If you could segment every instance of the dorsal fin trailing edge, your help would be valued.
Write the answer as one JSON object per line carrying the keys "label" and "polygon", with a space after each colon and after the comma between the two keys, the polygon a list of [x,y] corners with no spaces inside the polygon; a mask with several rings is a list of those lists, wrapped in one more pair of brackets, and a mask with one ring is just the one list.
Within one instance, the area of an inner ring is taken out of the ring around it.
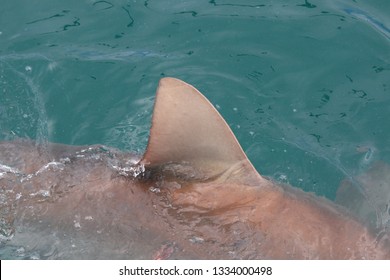
{"label": "dorsal fin trailing edge", "polygon": [[197,178],[209,179],[216,177],[224,177],[226,181],[231,181],[250,184],[262,179],[248,159],[230,128],[222,117],[209,101],[194,87],[178,79],[166,77],[160,80],[156,96],[149,139],[146,151],[141,161],[146,167],[177,166],[190,166],[197,174]]}

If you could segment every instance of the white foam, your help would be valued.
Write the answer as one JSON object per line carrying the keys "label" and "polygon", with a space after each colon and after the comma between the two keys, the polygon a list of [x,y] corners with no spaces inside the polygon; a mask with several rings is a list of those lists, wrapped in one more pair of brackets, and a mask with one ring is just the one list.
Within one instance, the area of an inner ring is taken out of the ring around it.
{"label": "white foam", "polygon": [[116,170],[119,171],[119,174],[125,176],[130,176],[135,177],[135,178],[141,174],[145,171],[145,166],[142,164],[135,165],[126,167],[122,167],[115,165],[111,164],[111,167]]}
{"label": "white foam", "polygon": [[4,165],[0,164],[0,171],[2,171],[2,173],[9,173],[18,174],[21,172],[17,169],[13,168],[6,165]]}
{"label": "white foam", "polygon": [[39,169],[35,174],[36,175],[37,175],[49,169],[57,170],[61,170],[61,172],[64,168],[64,163],[53,161],[48,163]]}
{"label": "white foam", "polygon": [[38,196],[46,197],[50,197],[50,191],[46,190],[39,190],[38,192],[32,193],[29,195],[33,197]]}

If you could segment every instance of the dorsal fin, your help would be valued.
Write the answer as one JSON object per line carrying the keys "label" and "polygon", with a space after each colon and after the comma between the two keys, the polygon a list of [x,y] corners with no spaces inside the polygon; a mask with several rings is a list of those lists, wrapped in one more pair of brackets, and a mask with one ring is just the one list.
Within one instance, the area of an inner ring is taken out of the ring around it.
{"label": "dorsal fin", "polygon": [[141,161],[147,167],[155,167],[167,165],[180,165],[191,166],[197,173],[197,178],[200,173],[203,179],[209,179],[228,172],[227,178],[234,178],[234,181],[250,181],[262,179],[249,161],[228,125],[211,103],[194,87],[178,79],[166,77],[160,80],[156,96],[149,139],[146,151]]}

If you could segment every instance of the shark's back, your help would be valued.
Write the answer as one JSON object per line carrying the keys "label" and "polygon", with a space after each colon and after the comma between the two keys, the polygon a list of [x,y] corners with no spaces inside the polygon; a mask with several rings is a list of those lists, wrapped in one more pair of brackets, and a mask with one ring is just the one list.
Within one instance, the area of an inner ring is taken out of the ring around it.
{"label": "shark's back", "polygon": [[148,145],[144,155],[139,157],[102,146],[76,147],[57,144],[38,145],[31,141],[0,142],[0,182],[2,202],[1,206],[3,243],[0,248],[0,253],[15,249],[8,259],[20,256],[46,258],[132,258],[161,259],[172,258],[241,259],[377,259],[390,258],[386,234],[379,235],[363,225],[349,212],[331,202],[288,186],[280,185],[261,176],[249,161],[228,125],[206,98],[195,88],[178,79],[164,78],[159,83]]}

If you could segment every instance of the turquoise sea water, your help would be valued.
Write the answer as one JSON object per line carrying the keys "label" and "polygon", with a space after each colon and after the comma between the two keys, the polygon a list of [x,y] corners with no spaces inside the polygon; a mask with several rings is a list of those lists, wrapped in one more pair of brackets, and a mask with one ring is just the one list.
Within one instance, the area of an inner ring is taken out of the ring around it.
{"label": "turquoise sea water", "polygon": [[252,162],[261,174],[328,197],[333,198],[339,183],[343,178],[352,176],[376,160],[390,161],[390,126],[388,120],[390,109],[390,0],[362,1],[357,0],[323,1],[243,1],[239,0],[173,1],[145,0],[141,1],[47,0],[36,1],[16,0],[1,0],[0,19],[0,141],[24,137],[45,141],[79,145],[98,143],[141,153],[146,146],[155,91],[159,79],[164,76],[178,77],[192,84],[205,94],[226,119]]}

